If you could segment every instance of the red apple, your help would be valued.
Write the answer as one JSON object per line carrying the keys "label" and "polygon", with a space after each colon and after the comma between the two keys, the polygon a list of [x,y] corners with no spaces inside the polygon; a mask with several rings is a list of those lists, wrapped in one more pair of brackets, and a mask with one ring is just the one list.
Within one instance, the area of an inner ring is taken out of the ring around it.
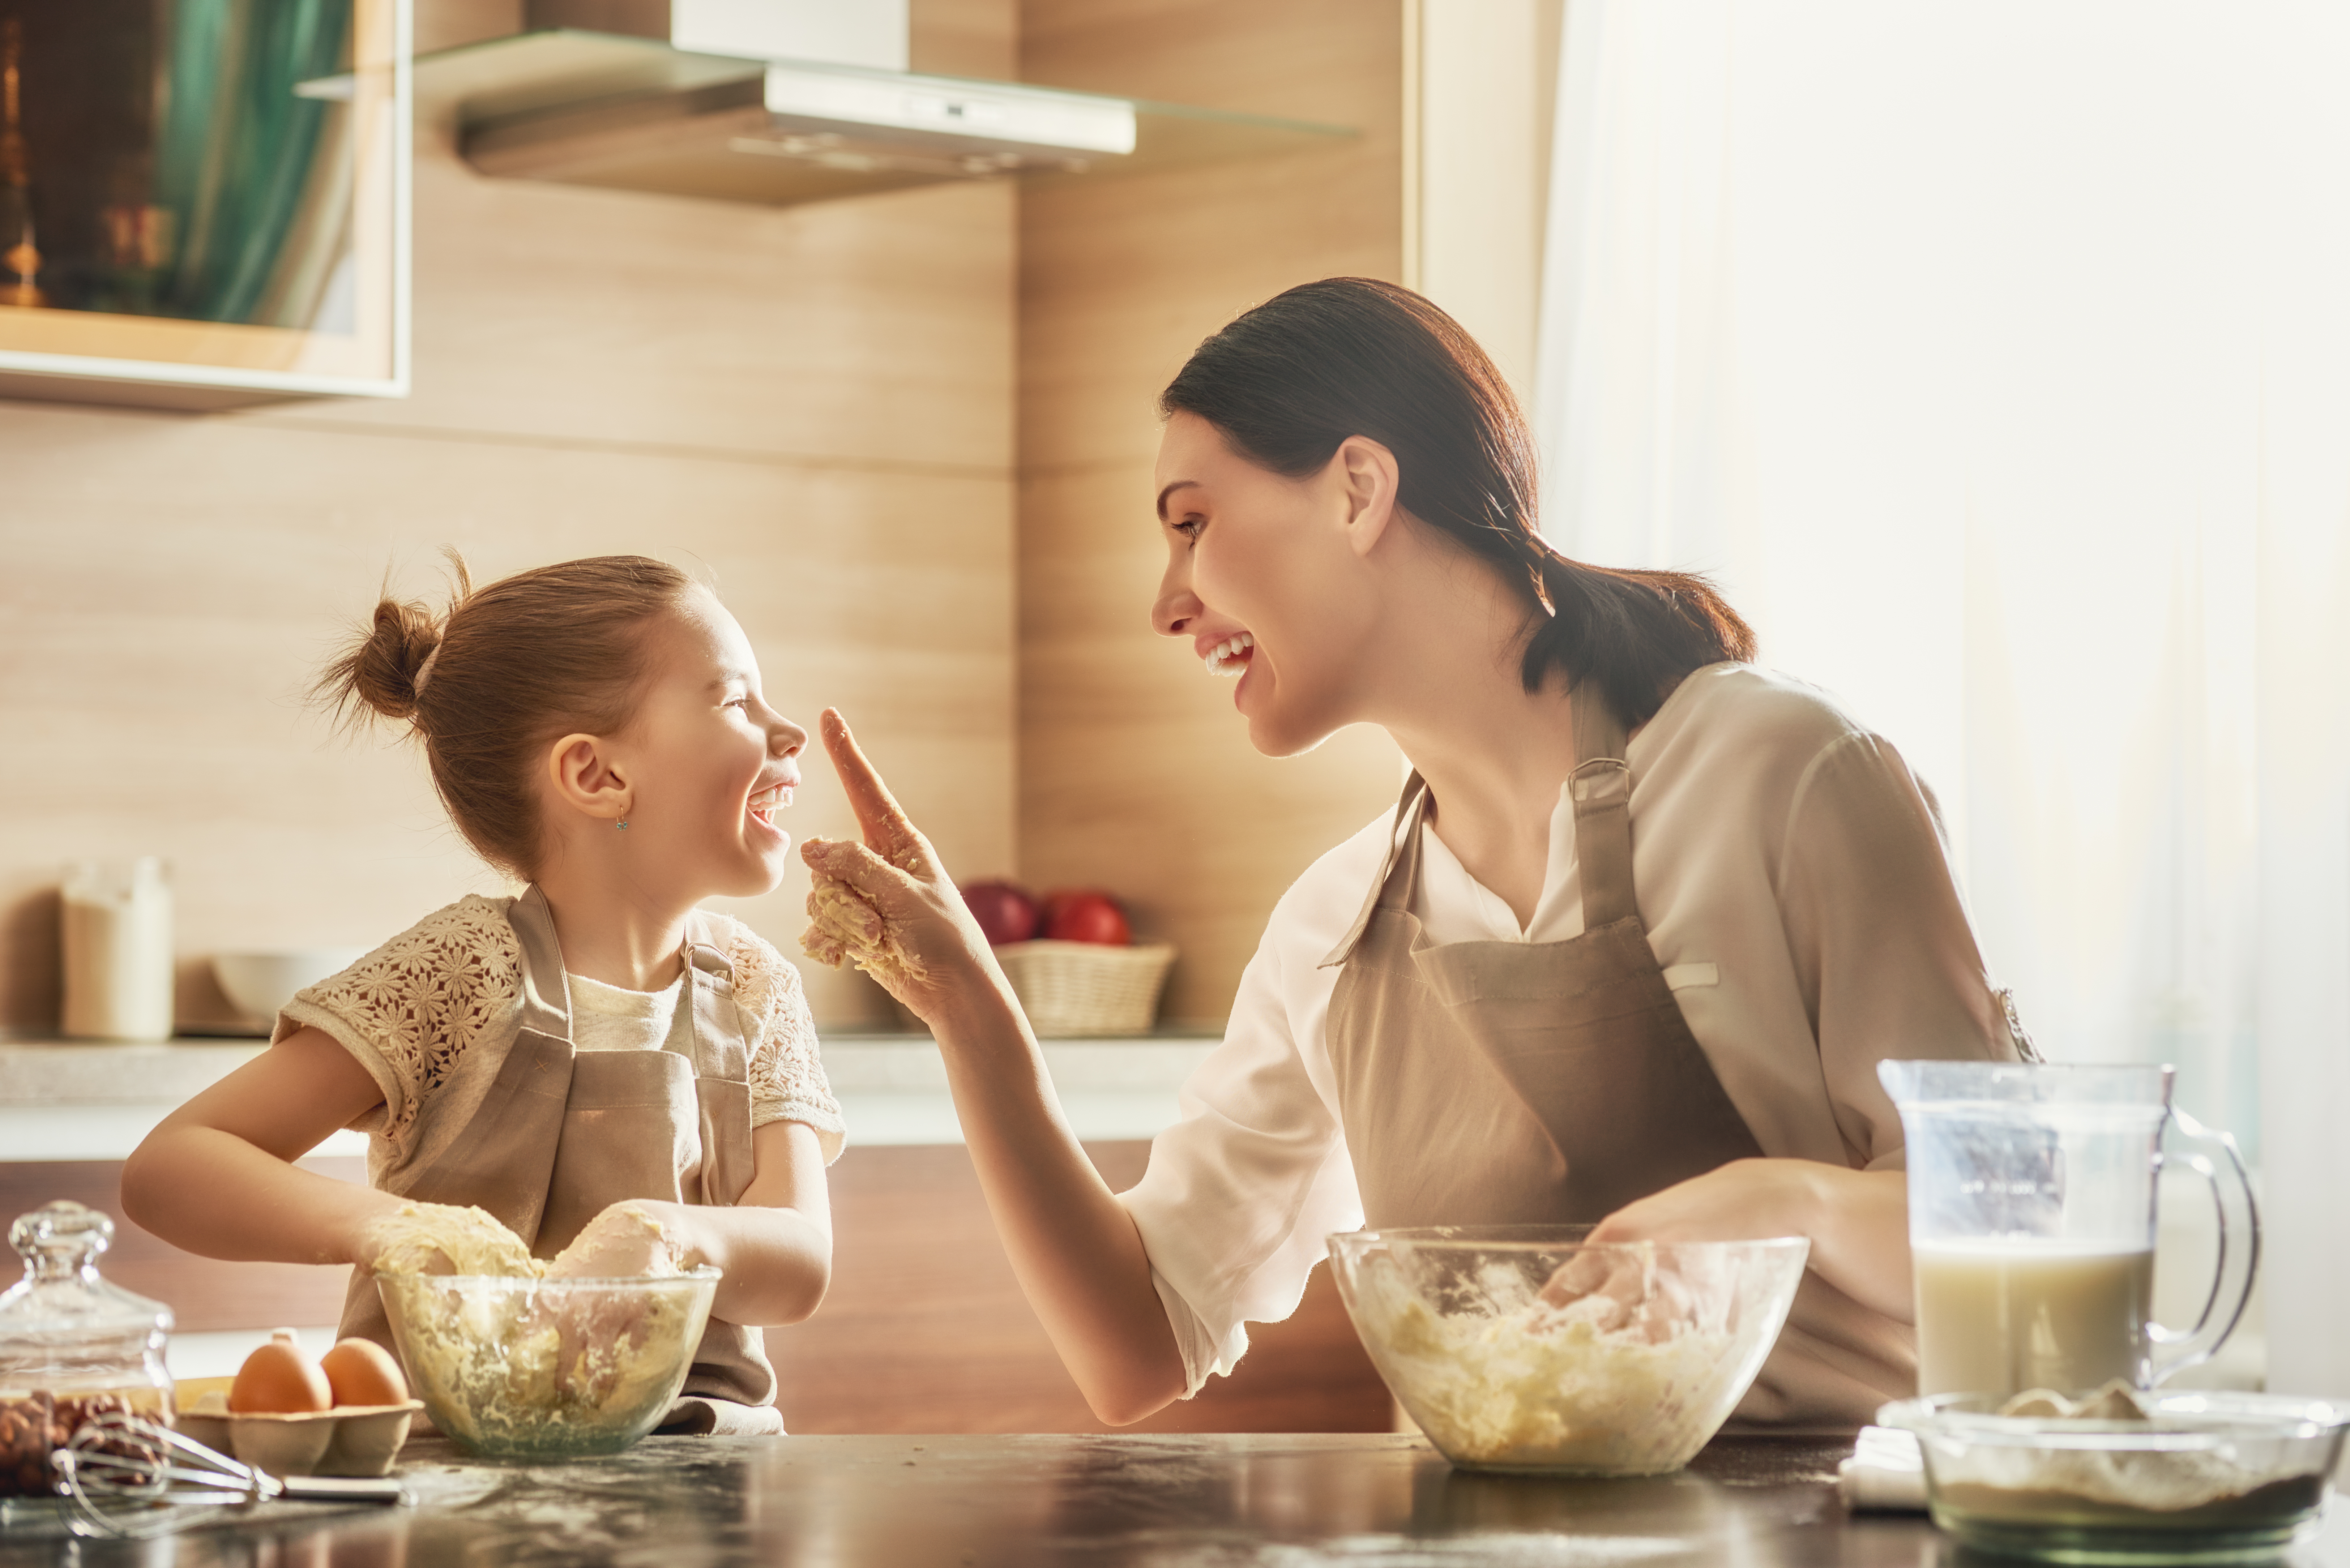
{"label": "red apple", "polygon": [[1024,889],[1006,880],[983,880],[961,888],[962,896],[990,943],[996,945],[1030,940],[1038,935],[1042,918],[1035,899]]}
{"label": "red apple", "polygon": [[1128,945],[1132,940],[1129,925],[1117,900],[1105,891],[1087,889],[1063,889],[1048,895],[1045,903],[1046,915],[1044,933],[1049,940],[1079,941],[1118,946]]}

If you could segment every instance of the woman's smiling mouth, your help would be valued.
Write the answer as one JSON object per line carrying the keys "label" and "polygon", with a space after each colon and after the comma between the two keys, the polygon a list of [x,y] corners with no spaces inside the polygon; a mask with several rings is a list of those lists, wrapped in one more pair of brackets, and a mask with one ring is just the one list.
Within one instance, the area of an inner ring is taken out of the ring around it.
{"label": "woman's smiling mouth", "polygon": [[1253,635],[1243,631],[1227,639],[1207,650],[1203,656],[1208,671],[1220,676],[1236,677],[1245,671],[1255,645]]}

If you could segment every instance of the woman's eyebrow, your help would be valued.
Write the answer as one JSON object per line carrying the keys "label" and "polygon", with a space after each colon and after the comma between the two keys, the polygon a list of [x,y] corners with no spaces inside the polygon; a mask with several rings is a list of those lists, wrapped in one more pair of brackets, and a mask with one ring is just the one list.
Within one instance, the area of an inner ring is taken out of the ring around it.
{"label": "woman's eyebrow", "polygon": [[741,670],[730,669],[723,671],[707,683],[706,690],[713,691],[721,691],[732,684],[749,684],[750,679],[748,672]]}
{"label": "woman's eyebrow", "polygon": [[1175,490],[1198,487],[1200,482],[1179,480],[1165,486],[1159,493],[1157,500],[1157,514],[1162,522],[1167,518],[1167,499]]}

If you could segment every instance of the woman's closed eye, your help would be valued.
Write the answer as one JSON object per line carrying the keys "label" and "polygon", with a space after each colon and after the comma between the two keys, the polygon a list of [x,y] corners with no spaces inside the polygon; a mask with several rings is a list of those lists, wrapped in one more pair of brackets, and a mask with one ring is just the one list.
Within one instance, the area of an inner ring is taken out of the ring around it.
{"label": "woman's closed eye", "polygon": [[1205,525],[1205,519],[1196,516],[1188,516],[1169,524],[1171,529],[1187,539],[1195,542]]}

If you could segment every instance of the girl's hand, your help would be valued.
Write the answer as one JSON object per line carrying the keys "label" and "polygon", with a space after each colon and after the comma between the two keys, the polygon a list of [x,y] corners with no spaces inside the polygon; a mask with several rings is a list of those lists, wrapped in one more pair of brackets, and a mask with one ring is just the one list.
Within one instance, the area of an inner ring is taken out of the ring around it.
{"label": "girl's hand", "polygon": [[928,840],[914,827],[861,751],[837,710],[826,709],[819,723],[823,742],[858,820],[862,843],[812,839],[803,842],[801,855],[816,877],[809,909],[817,924],[806,940],[813,955],[830,962],[852,955],[899,1002],[929,1022],[956,996],[971,986],[1004,985],[987,942]]}

